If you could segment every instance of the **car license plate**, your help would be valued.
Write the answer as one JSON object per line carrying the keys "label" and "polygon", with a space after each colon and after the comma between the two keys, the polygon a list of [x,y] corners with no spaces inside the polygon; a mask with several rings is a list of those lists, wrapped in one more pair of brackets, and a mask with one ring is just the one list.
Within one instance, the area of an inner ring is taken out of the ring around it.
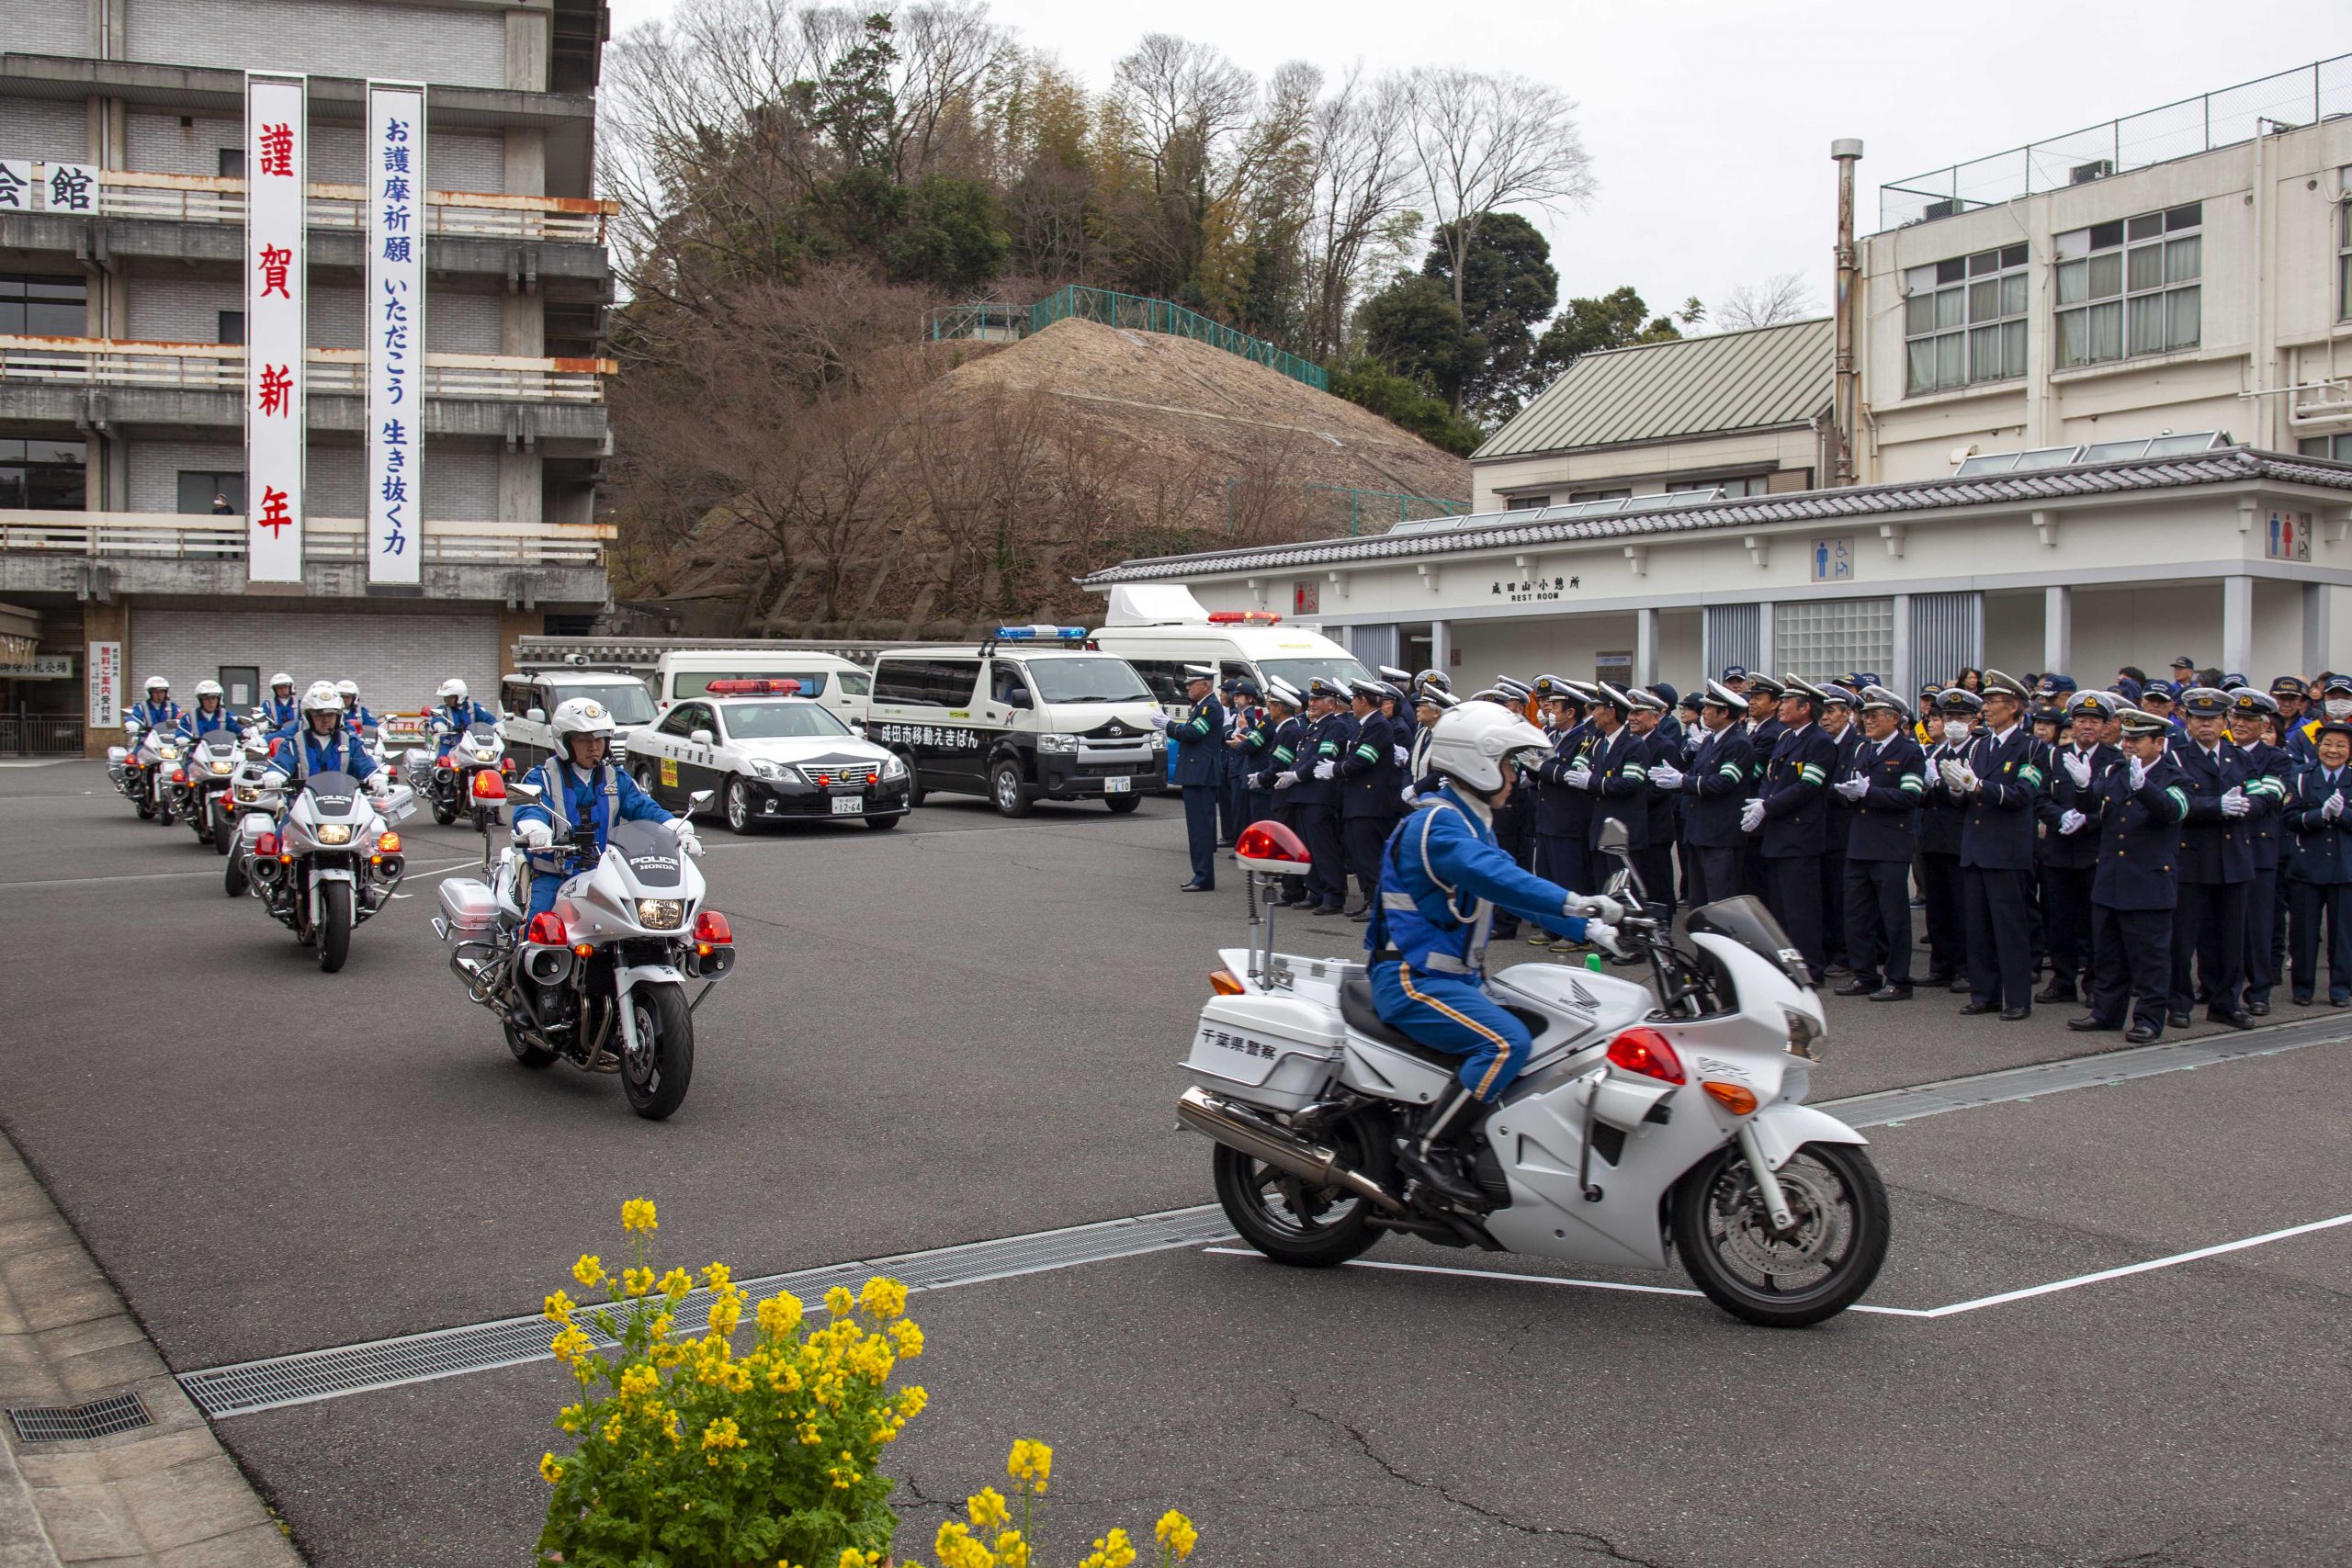
{"label": "car license plate", "polygon": [[1103,784],[1105,794],[1119,794],[1129,793],[1131,789],[1132,780],[1126,777],[1119,776],[1104,778]]}
{"label": "car license plate", "polygon": [[864,802],[862,796],[846,795],[833,797],[831,804],[832,815],[862,815]]}

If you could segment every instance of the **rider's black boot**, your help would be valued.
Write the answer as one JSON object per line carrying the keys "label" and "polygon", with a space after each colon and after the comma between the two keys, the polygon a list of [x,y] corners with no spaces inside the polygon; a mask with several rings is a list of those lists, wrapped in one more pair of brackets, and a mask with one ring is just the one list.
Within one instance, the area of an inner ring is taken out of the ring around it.
{"label": "rider's black boot", "polygon": [[1483,1211],[1491,1205],[1466,1170],[1464,1155],[1453,1140],[1476,1120],[1482,1104],[1458,1084],[1450,1096],[1435,1104],[1412,1133],[1398,1140],[1398,1157],[1407,1172],[1448,1201],[1457,1206]]}

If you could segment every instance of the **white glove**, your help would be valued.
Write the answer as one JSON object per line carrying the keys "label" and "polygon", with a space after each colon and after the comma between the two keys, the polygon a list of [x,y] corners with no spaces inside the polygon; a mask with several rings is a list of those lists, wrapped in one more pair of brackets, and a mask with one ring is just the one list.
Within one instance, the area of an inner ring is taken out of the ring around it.
{"label": "white glove", "polygon": [[2251,803],[2239,786],[2233,785],[2230,789],[2224,792],[2220,800],[2220,808],[2224,816],[2234,818],[2249,815],[2253,808]]}
{"label": "white glove", "polygon": [[1747,833],[1757,832],[1764,818],[1765,807],[1763,801],[1759,798],[1749,800],[1743,805],[1739,820],[1741,830]]}
{"label": "white glove", "polygon": [[551,845],[554,837],[551,826],[546,821],[534,818],[518,823],[514,829],[514,836],[519,842],[530,849],[544,849]]}
{"label": "white glove", "polygon": [[1568,787],[1582,790],[1588,790],[1593,787],[1593,774],[1588,767],[1579,765],[1566,775],[1563,781]]}
{"label": "white glove", "polygon": [[1954,793],[1960,793],[1962,789],[1959,780],[1963,769],[1957,761],[1948,758],[1939,761],[1939,773],[1946,788]]}
{"label": "white glove", "polygon": [[1958,769],[1955,784],[1958,793],[1966,794],[1973,794],[1980,788],[1979,778],[1964,764],[1961,764]]}
{"label": "white glove", "polygon": [[1613,957],[1623,957],[1628,955],[1621,942],[1616,928],[1611,924],[1595,920],[1588,920],[1585,930],[1585,938],[1588,942]]}
{"label": "white glove", "polygon": [[2061,763],[2077,788],[2088,788],[2091,781],[2091,775],[2088,759],[2069,753],[2061,753]]}
{"label": "white glove", "polygon": [[2324,819],[2332,821],[2337,819],[2342,815],[2345,805],[2344,798],[2340,792],[2332,794],[2321,808],[2321,814]]}
{"label": "white glove", "polygon": [[1392,749],[1392,755],[1395,765],[1404,767],[1409,765],[1409,749],[1403,745],[1394,745]]}
{"label": "white glove", "polygon": [[2087,819],[2081,812],[2070,809],[2062,814],[2059,823],[2059,830],[2062,835],[2071,835],[2080,830],[2086,824]]}
{"label": "white glove", "polygon": [[1401,801],[1409,805],[1417,799],[1413,787],[1409,784],[1400,788],[1399,796]]}
{"label": "white glove", "polygon": [[703,845],[686,818],[674,818],[669,825],[682,851],[691,856],[699,857],[703,852]]}
{"label": "white glove", "polygon": [[2130,784],[2135,791],[2143,785],[2147,775],[2147,766],[2143,759],[2134,756],[2129,760],[2130,769]]}
{"label": "white glove", "polygon": [[1294,773],[1284,772],[1277,775],[1274,785],[1276,790],[1288,789],[1295,786],[1298,781]]}
{"label": "white glove", "polygon": [[1659,763],[1650,769],[1647,775],[1648,782],[1663,790],[1679,791],[1683,786],[1684,775],[1669,763]]}
{"label": "white glove", "polygon": [[287,774],[272,770],[265,773],[261,780],[261,788],[270,791],[282,791],[289,780]]}
{"label": "white glove", "polygon": [[1612,925],[1623,919],[1625,912],[1624,908],[1619,901],[1606,895],[1572,896],[1567,904],[1566,913],[1592,921]]}
{"label": "white glove", "polygon": [[1337,771],[1337,761],[1326,759],[1317,762],[1313,769],[1313,775],[1316,779],[1328,781],[1335,777]]}
{"label": "white glove", "polygon": [[1170,727],[1171,721],[1170,716],[1163,711],[1154,711],[1148,721],[1156,730],[1166,731]]}
{"label": "white glove", "polygon": [[1856,777],[1842,781],[1833,786],[1837,794],[1849,802],[1860,800],[1868,792],[1869,784],[1867,779]]}

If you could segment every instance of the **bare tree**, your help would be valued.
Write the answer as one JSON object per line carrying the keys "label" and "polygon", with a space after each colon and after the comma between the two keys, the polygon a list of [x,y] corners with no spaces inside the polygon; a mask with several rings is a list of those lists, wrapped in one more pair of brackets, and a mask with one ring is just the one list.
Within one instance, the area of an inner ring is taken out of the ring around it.
{"label": "bare tree", "polygon": [[1199,275],[1212,209],[1228,201],[1247,175],[1242,145],[1259,94],[1253,79],[1213,47],[1155,32],[1117,64],[1105,109],[1105,125],[1140,176],[1128,198],[1122,229],[1141,253],[1147,284],[1166,293]]}
{"label": "bare tree", "polygon": [[1391,77],[1367,83],[1357,69],[1317,106],[1313,129],[1312,209],[1304,238],[1306,306],[1306,352],[1318,361],[1340,352],[1363,284],[1384,252],[1384,238],[1404,211],[1413,184],[1407,121],[1410,105],[1401,79]]}
{"label": "bare tree", "polygon": [[1585,203],[1594,189],[1589,155],[1580,141],[1573,100],[1548,85],[1512,73],[1477,72],[1457,67],[1424,67],[1408,77],[1412,110],[1408,124],[1419,186],[1452,263],[1454,304],[1462,306],[1468,255],[1487,212],[1527,204],[1547,209]]}
{"label": "bare tree", "polygon": [[1802,273],[1791,272],[1772,276],[1757,284],[1744,285],[1733,290],[1714,310],[1714,321],[1723,331],[1737,331],[1776,325],[1819,313],[1820,306]]}

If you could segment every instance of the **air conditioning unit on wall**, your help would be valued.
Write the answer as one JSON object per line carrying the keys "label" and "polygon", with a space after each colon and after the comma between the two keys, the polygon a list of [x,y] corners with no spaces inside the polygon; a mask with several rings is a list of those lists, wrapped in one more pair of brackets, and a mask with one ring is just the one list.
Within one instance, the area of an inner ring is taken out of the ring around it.
{"label": "air conditioning unit on wall", "polygon": [[2074,166],[2070,171],[2070,184],[2080,185],[2109,177],[2116,172],[2112,159],[2098,159]]}

